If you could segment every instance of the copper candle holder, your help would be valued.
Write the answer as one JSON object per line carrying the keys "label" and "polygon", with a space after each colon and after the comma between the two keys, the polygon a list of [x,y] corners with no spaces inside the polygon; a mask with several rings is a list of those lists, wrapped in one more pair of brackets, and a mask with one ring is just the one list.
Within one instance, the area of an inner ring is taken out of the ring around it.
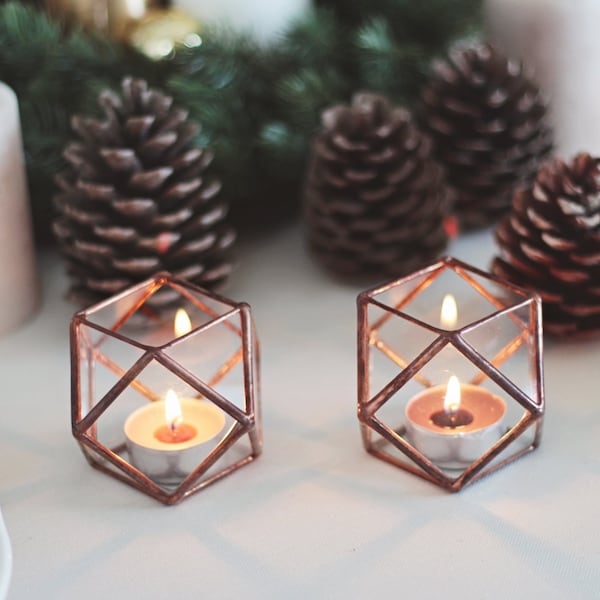
{"label": "copper candle holder", "polygon": [[[457,491],[539,446],[544,410],[541,303],[538,296],[455,259],[446,258],[411,275],[363,292],[358,297],[358,416],[365,449],[374,456],[432,482],[450,491]],[[448,318],[442,314],[441,307],[450,294],[458,310]],[[458,388],[459,401],[450,399],[450,388]]]}
{"label": "copper candle holder", "polygon": [[[253,461],[262,451],[259,403],[259,347],[248,304],[232,301],[164,273],[159,273],[152,278],[121,293],[74,315],[70,328],[72,383],[72,431],[89,463],[95,468],[124,482],[168,505],[176,503]],[[163,412],[156,403],[166,404],[168,394],[182,399],[183,414],[167,425],[167,436],[177,429],[179,421],[194,418],[192,440],[178,445],[179,440],[156,441],[154,433]],[[186,330],[175,333],[173,329],[175,309],[184,308],[189,318]],[[155,311],[156,304],[168,304],[173,310]]]}

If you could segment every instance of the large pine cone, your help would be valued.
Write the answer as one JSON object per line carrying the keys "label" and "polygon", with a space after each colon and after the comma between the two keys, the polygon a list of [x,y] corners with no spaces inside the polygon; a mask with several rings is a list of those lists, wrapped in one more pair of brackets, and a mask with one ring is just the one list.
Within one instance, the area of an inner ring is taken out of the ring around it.
{"label": "large pine cone", "polygon": [[305,208],[309,244],[317,257],[325,266],[339,275],[371,279],[402,275],[427,264],[446,247],[447,236],[444,226],[445,194],[442,184],[441,168],[430,159],[430,143],[416,128],[408,112],[401,109],[393,109],[384,97],[365,93],[354,96],[351,106],[337,105],[325,111],[322,116],[322,129],[314,141],[305,190]]}
{"label": "large pine cone", "polygon": [[500,223],[495,234],[501,249],[501,257],[496,257],[492,270],[499,276],[539,293],[543,301],[544,330],[552,335],[567,336],[600,333],[600,160],[587,154],[579,154],[570,164],[557,159],[541,168],[531,189],[519,192],[514,197],[512,214]]}
{"label": "large pine cone", "polygon": [[[192,142],[200,127],[189,120],[187,111],[172,106],[172,98],[148,87],[145,81],[126,78],[122,84],[122,97],[110,91],[101,92],[98,100],[105,113],[104,120],[74,116],[71,124],[81,140],[68,144],[63,154],[71,167],[56,178],[60,191],[54,198],[59,214],[53,228],[74,280],[70,295],[80,301],[91,302],[113,294],[163,269],[194,283],[211,288],[221,283],[232,271],[228,256],[236,235],[226,221],[228,205],[218,197],[221,183],[206,176],[206,170],[213,158],[208,150],[194,147]],[[163,293],[154,298],[156,304],[169,303],[170,295]]]}
{"label": "large pine cone", "polygon": [[546,106],[535,83],[525,75],[521,65],[507,59],[489,44],[478,47],[452,51],[448,61],[436,62],[430,81],[422,91],[419,115],[423,129],[433,138],[435,156],[446,169],[448,182],[454,190],[456,214],[464,228],[480,227],[495,221],[509,210],[513,192],[520,186],[530,184],[543,161],[548,157],[552,149],[552,132],[547,122]]}

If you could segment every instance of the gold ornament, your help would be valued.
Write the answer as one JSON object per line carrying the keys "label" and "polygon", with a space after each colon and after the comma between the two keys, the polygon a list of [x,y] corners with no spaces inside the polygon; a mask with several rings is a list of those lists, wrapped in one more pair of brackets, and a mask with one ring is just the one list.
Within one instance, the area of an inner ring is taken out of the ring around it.
{"label": "gold ornament", "polygon": [[177,46],[196,47],[202,45],[202,39],[199,34],[200,24],[192,17],[183,12],[173,9],[155,9],[149,11],[143,18],[131,27],[127,36],[128,41],[137,49],[152,59],[158,60],[169,56]]}
{"label": "gold ornament", "polygon": [[112,35],[122,40],[134,23],[143,18],[154,0],[46,0],[46,6],[50,14],[55,18],[71,26],[80,26],[88,30],[93,30]]}

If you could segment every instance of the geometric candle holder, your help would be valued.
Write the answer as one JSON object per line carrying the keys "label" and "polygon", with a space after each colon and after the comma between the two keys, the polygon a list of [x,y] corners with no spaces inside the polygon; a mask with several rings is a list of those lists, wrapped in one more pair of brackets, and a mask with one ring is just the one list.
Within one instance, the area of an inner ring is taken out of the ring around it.
{"label": "geometric candle holder", "polygon": [[[164,273],[159,273],[152,278],[74,315],[71,323],[72,431],[89,463],[95,468],[124,482],[168,505],[176,503],[251,462],[262,452],[259,401],[259,348],[248,304],[231,301]],[[173,328],[175,309],[183,308],[190,319],[176,333]],[[166,313],[165,306],[175,307]]]}
{"label": "geometric candle holder", "polygon": [[[536,448],[540,441],[544,407],[542,352],[541,302],[538,296],[452,258],[446,258],[413,274],[360,294],[358,300],[358,416],[365,449],[374,456],[428,480],[450,491],[457,491]],[[442,314],[441,305],[450,305],[449,314]]]}

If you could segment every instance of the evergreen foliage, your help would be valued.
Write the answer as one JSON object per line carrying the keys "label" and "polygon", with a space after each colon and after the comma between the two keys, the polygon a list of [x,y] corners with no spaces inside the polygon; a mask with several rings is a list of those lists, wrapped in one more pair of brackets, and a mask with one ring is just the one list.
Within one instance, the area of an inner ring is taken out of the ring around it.
{"label": "evergreen foliage", "polygon": [[202,33],[203,42],[198,48],[182,50],[164,61],[154,62],[118,42],[77,31],[68,33],[43,13],[16,1],[0,6],[0,79],[15,89],[19,97],[30,188],[37,232],[43,234],[49,227],[54,175],[63,167],[61,152],[71,136],[70,118],[73,113],[95,112],[97,91],[107,86],[116,89],[124,74],[140,77],[172,94],[179,105],[190,108],[192,118],[202,123],[201,141],[210,144],[216,152],[215,169],[224,184],[224,194],[231,199],[234,217],[246,224],[264,223],[269,218],[292,214],[297,206],[308,146],[319,123],[320,112],[331,103],[348,101],[354,92],[364,90],[383,92],[395,103],[412,104],[433,57],[441,55],[454,40],[477,31],[480,0],[370,0],[321,0],[316,8],[271,46],[261,48],[248,38],[211,30]]}

